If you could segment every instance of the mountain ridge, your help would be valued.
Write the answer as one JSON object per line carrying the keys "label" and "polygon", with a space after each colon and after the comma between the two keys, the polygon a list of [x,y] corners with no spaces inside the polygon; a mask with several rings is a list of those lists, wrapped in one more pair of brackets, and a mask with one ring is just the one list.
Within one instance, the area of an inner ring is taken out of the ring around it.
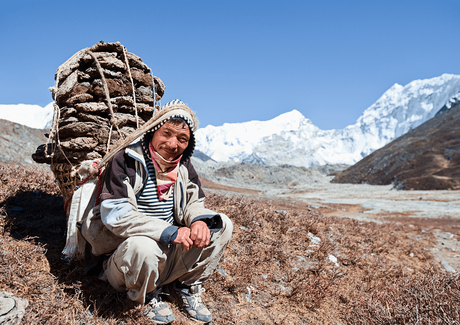
{"label": "mountain ridge", "polygon": [[[316,165],[339,164],[352,165],[376,150],[435,116],[438,112],[447,110],[460,100],[460,75],[444,74],[435,78],[413,81],[404,86],[395,84],[382,94],[373,105],[367,108],[354,124],[341,129],[322,130],[296,110],[284,113],[268,121],[251,121],[240,123],[225,123],[221,126],[209,125],[196,131],[196,149],[204,153],[215,161],[257,163],[265,165],[278,165],[287,164],[299,167],[308,167]],[[43,108],[33,105],[0,105],[0,117],[8,115],[7,119],[27,125],[40,120],[40,128],[50,127],[54,105],[50,104]],[[30,109],[35,106],[41,109],[40,114],[23,113],[22,109]]]}
{"label": "mountain ridge", "polygon": [[357,184],[364,183],[372,185],[387,185],[392,184],[394,189],[403,190],[460,190],[460,130],[457,126],[460,115],[460,102],[456,102],[451,108],[429,120],[416,128],[392,141],[388,144],[372,153],[336,176],[332,182],[337,183],[350,183]]}
{"label": "mountain ridge", "polygon": [[[433,117],[440,109],[449,103],[458,101],[460,88],[460,75],[443,74],[442,76],[421,80],[415,80],[405,86],[395,84],[389,89],[359,117],[356,123],[340,130],[322,130],[315,126],[311,121],[300,114],[296,121],[288,121],[286,125],[278,124],[278,130],[273,131],[272,120],[266,121],[265,129],[260,126],[265,122],[255,121],[236,124],[225,124],[220,127],[208,126],[197,131],[197,148],[213,159],[219,161],[227,161],[257,163],[272,165],[288,164],[308,167],[314,165],[336,164],[341,163],[352,165],[364,157],[405,133]],[[252,142],[250,138],[252,133],[247,130],[253,127],[257,133]],[[296,128],[289,127],[296,123],[300,127]]]}

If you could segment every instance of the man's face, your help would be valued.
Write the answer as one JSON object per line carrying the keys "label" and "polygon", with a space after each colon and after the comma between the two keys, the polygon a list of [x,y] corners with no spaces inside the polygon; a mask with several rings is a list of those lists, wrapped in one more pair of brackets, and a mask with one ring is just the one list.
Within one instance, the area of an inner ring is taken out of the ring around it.
{"label": "man's face", "polygon": [[190,131],[189,126],[185,124],[168,121],[164,124],[157,130],[154,133],[151,142],[153,147],[162,157],[168,161],[173,160],[179,156],[184,152],[188,145],[190,138]]}

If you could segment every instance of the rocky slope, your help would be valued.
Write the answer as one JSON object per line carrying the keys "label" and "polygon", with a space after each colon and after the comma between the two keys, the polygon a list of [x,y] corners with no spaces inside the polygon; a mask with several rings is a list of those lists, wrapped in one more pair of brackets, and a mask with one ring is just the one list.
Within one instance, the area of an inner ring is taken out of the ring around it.
{"label": "rocky slope", "polygon": [[29,166],[40,166],[32,160],[31,156],[39,145],[43,143],[46,143],[47,139],[44,134],[47,130],[31,128],[24,125],[0,119],[0,162],[17,164]]}
{"label": "rocky slope", "polygon": [[448,109],[444,109],[442,113],[413,130],[391,142],[382,148],[374,152],[338,175],[332,182],[339,183],[366,183],[376,185],[382,185],[393,184],[395,189],[409,190],[413,189],[422,190],[460,189],[460,129],[457,124],[460,119],[460,102]]}
{"label": "rocky slope", "polygon": [[306,167],[299,167],[285,164],[276,166],[264,165],[258,163],[232,162],[217,162],[207,156],[198,150],[195,150],[192,158],[192,162],[200,177],[211,181],[215,183],[238,188],[243,188],[257,190],[265,190],[272,187],[277,188],[291,188],[317,182],[324,182],[326,175],[339,172],[350,166],[345,164],[326,165]]}

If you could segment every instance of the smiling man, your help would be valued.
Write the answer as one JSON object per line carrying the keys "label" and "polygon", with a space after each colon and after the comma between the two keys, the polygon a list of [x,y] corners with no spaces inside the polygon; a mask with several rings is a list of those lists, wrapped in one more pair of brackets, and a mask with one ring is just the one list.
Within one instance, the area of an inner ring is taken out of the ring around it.
{"label": "smiling man", "polygon": [[197,123],[194,113],[182,101],[176,100],[167,104],[154,116],[156,124],[152,132],[146,134],[118,153],[108,165],[103,181],[99,204],[94,207],[88,222],[82,228],[82,234],[89,244],[88,254],[94,261],[97,256],[104,266],[99,278],[107,281],[117,290],[126,291],[129,298],[141,304],[146,304],[145,314],[156,323],[164,324],[174,321],[174,315],[168,304],[163,301],[163,294],[186,310],[193,319],[206,323],[212,320],[211,314],[201,300],[202,284],[215,270],[222,254],[231,237],[232,223],[226,216],[204,208],[204,195],[197,175],[189,160],[196,144],[194,134]]}

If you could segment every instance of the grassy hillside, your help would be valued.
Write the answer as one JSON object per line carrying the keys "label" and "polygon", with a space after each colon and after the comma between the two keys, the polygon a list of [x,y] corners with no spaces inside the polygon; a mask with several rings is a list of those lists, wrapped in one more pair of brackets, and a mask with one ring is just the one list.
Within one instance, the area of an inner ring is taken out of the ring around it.
{"label": "grassy hillside", "polygon": [[[343,218],[327,217],[316,211],[299,212],[294,209],[279,211],[269,205],[239,197],[228,197],[213,194],[207,197],[207,207],[228,215],[234,223],[234,235],[217,270],[205,285],[204,300],[214,315],[214,324],[439,324],[458,322],[460,309],[460,276],[450,274],[440,269],[427,249],[435,243],[432,235],[419,229],[389,224],[380,225]],[[107,284],[98,280],[96,276],[84,276],[81,262],[67,263],[61,259],[60,251],[64,248],[66,221],[58,189],[50,172],[10,165],[0,165],[0,289],[30,301],[22,324],[151,324],[142,314],[142,307],[133,305],[123,294],[117,293]],[[176,324],[193,324],[175,306]]]}

